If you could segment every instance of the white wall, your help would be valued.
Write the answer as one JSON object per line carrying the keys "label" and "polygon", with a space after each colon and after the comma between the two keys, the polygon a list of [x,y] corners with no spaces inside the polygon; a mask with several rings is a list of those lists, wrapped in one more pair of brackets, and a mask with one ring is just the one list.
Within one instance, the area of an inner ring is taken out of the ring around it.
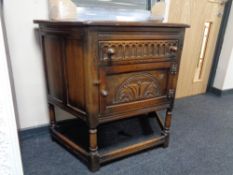
{"label": "white wall", "polygon": [[221,90],[233,89],[233,8],[232,6],[231,10],[228,23],[227,26],[223,44],[218,65],[215,79],[214,83],[214,87]]}
{"label": "white wall", "polygon": [[48,118],[44,78],[44,75],[42,65],[42,59],[40,47],[35,35],[34,28],[37,26],[32,23],[34,19],[48,19],[48,11],[47,0],[4,0],[5,19],[11,59],[16,92],[17,104],[19,112],[19,128],[28,128],[43,125],[48,123]]}
{"label": "white wall", "polygon": [[[0,83],[1,81],[0,90],[0,174],[3,175],[23,175],[23,171],[20,152],[17,131],[15,113],[11,88],[9,71],[8,69],[6,53],[2,27],[2,21],[0,18]],[[1,9],[2,3],[1,5],[0,3],[0,11]]]}
{"label": "white wall", "polygon": [[[48,0],[26,0],[22,1],[18,0],[5,0],[4,3],[7,34],[8,39],[14,79],[15,87],[16,91],[17,105],[19,114],[18,125],[19,129],[27,129],[47,125],[49,122],[47,107],[46,91],[45,84],[43,64],[42,55],[38,36],[36,35],[35,28],[38,28],[38,25],[33,24],[33,19],[48,19]],[[72,118],[72,116],[56,108],[57,120]]]}
{"label": "white wall", "polygon": [[[226,71],[225,81],[223,87],[224,90],[229,89],[233,89],[233,48],[232,46],[232,50],[229,63],[228,66],[227,73]],[[232,36],[231,36],[233,39],[233,29],[232,32]],[[233,26],[233,23],[232,24]]]}

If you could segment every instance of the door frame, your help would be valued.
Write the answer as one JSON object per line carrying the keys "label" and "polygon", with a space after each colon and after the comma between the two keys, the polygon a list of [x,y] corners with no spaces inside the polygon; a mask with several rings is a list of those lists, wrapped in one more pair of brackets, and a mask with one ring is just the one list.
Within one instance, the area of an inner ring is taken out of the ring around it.
{"label": "door frame", "polygon": [[[219,61],[222,48],[223,43],[226,30],[226,29],[228,22],[231,9],[232,5],[232,0],[228,0],[225,5],[219,31],[217,38],[217,41],[215,49],[212,63],[209,77],[207,85],[206,93],[209,92],[211,92],[217,95],[221,95],[222,93],[222,91],[217,89],[213,86],[215,77],[216,75],[217,68]],[[170,1],[172,0],[165,0],[165,1],[167,4],[167,11],[169,11],[170,7]],[[165,21],[166,23],[166,19],[165,17]],[[165,12],[168,13],[170,12]],[[157,0],[159,1],[161,0]],[[165,16],[166,18],[166,15]]]}
{"label": "door frame", "polygon": [[216,75],[217,67],[218,65],[221,52],[225,34],[227,25],[228,23],[229,16],[231,9],[232,4],[232,0],[228,0],[226,4],[225,5],[224,11],[221,24],[220,29],[218,36],[218,37],[215,50],[214,55],[213,61],[210,74],[208,83],[207,88],[207,92],[211,92],[215,94],[219,95],[219,92],[213,87],[214,81]]}

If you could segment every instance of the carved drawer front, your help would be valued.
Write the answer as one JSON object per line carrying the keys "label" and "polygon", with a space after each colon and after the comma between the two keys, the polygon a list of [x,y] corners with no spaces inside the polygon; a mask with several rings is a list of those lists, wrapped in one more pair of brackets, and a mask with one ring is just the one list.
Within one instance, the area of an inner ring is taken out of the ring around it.
{"label": "carved drawer front", "polygon": [[130,61],[139,62],[144,62],[155,61],[161,59],[175,58],[178,50],[178,40],[130,40],[126,41],[99,41],[99,53],[100,61],[105,63],[107,64],[116,63],[114,64],[121,63],[126,63]]}
{"label": "carved drawer front", "polygon": [[[108,113],[109,109],[112,113],[113,111],[120,112],[134,108],[137,109],[139,104],[143,104],[139,107],[146,105],[145,107],[150,107],[146,104],[154,106],[155,104],[154,102],[163,97],[166,98],[168,77],[168,69],[162,69],[160,70],[145,71],[139,72],[114,74],[106,75],[104,82],[105,82],[104,89],[100,87],[101,99],[102,99],[100,103],[102,111]],[[122,106],[130,106],[125,108]]]}

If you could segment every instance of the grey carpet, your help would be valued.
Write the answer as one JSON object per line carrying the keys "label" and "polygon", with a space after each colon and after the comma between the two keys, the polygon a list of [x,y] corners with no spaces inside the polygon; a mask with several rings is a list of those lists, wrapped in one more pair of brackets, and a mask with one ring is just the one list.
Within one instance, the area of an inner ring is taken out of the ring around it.
{"label": "grey carpet", "polygon": [[182,99],[176,101],[172,123],[170,146],[166,149],[161,148],[157,148],[140,153],[114,162],[101,167],[99,171],[92,174],[82,162],[55,142],[52,142],[47,132],[43,132],[39,133],[35,136],[22,138],[21,142],[22,156],[24,167],[25,175],[87,175],[91,174],[102,175],[233,175],[233,95],[229,95],[221,97],[217,97],[209,94]]}

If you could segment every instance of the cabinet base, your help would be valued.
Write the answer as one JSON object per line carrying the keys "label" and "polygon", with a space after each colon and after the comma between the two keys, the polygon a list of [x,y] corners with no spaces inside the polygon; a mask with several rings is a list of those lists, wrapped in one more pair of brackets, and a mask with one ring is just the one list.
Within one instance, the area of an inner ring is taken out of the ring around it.
{"label": "cabinet base", "polygon": [[[53,139],[57,141],[63,146],[83,160],[84,163],[86,163],[91,171],[97,171],[100,167],[100,165],[136,153],[140,152],[147,149],[155,147],[159,145],[164,146],[168,140],[167,136],[161,134],[162,130],[160,124],[154,118],[142,116],[140,116],[124,121],[120,121],[115,123],[111,123],[99,126],[98,131],[98,150],[94,152],[89,151],[88,146],[88,127],[81,120],[75,119],[58,122],[55,127],[51,127],[51,135]],[[131,127],[135,127],[138,129],[136,131],[129,128],[124,127],[125,124],[127,127],[127,122],[130,122]],[[110,137],[110,139],[106,141],[106,137]],[[152,130],[151,123],[154,125]],[[140,120],[137,119],[140,118]]]}

